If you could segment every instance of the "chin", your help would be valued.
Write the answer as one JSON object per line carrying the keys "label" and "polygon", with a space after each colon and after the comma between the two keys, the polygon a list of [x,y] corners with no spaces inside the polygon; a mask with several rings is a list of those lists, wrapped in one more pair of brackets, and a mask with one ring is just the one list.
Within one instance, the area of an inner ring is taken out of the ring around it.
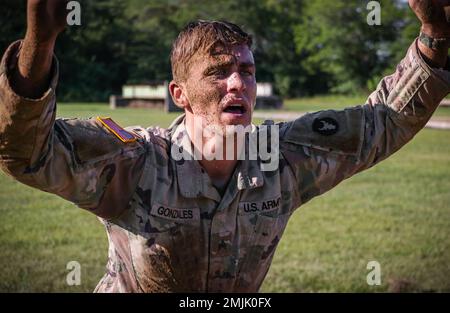
{"label": "chin", "polygon": [[236,114],[222,113],[221,120],[221,124],[224,125],[238,125],[247,126],[251,124],[251,115],[245,113],[243,114]]}

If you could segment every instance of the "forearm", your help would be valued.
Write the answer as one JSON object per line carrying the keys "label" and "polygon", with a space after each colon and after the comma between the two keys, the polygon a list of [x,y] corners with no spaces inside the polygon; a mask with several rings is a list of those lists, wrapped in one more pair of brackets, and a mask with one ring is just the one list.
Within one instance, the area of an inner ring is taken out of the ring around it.
{"label": "forearm", "polygon": [[50,77],[53,56],[54,40],[47,43],[40,43],[33,34],[27,34],[22,44],[17,66],[12,74],[11,80],[11,84],[15,91],[21,96],[33,99],[40,98],[49,87]]}
{"label": "forearm", "polygon": [[[450,0],[408,0],[409,4],[421,23],[421,36],[418,47],[422,57],[429,66],[436,68],[446,68],[448,56],[448,51],[450,44]],[[423,33],[424,38],[421,37]]]}
{"label": "forearm", "polygon": [[21,96],[32,99],[36,99],[42,97],[45,91],[49,88],[53,53],[56,39],[59,33],[63,31],[66,24],[66,17],[67,13],[66,6],[67,1],[59,0],[27,0],[27,31],[21,47],[17,65],[12,72],[9,77],[11,85],[15,92]]}
{"label": "forearm", "polygon": [[419,42],[419,49],[422,56],[429,66],[436,68],[444,68],[450,64],[447,64],[448,56],[448,48],[439,50],[440,51],[433,50],[425,46],[423,43]]}
{"label": "forearm", "polygon": [[0,159],[21,159],[29,163],[35,162],[39,155],[46,139],[53,124],[55,112],[55,91],[57,82],[58,72],[58,61],[53,57],[47,84],[45,91],[35,98],[25,97],[17,91],[18,83],[11,80],[18,70],[18,57],[21,53],[23,42],[17,41],[10,45],[3,56],[0,66]]}
{"label": "forearm", "polygon": [[368,99],[365,109],[366,128],[372,130],[365,132],[362,154],[363,163],[370,166],[390,156],[413,138],[427,123],[443,98],[450,92],[450,74],[448,70],[443,69],[449,57],[444,56],[444,61],[439,63],[435,58],[428,58],[439,65],[433,66],[424,57],[424,53],[420,48],[418,39],[410,48],[406,56],[399,64],[394,74],[386,77],[381,81],[377,89]]}
{"label": "forearm", "polygon": [[[421,54],[424,59],[430,67],[439,68],[445,68],[447,64],[448,56],[448,50],[450,47],[450,43],[446,44],[442,47],[435,49],[430,48],[420,41],[419,42],[418,47]],[[436,37],[438,38],[442,37],[446,38],[447,34],[439,32],[439,30],[434,29],[430,26],[422,26],[421,32],[426,34],[431,37]]]}

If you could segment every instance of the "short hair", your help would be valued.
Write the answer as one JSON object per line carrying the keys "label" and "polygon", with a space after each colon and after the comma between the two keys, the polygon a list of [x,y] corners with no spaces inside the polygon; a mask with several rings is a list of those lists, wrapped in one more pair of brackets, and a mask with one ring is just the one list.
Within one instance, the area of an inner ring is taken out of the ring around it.
{"label": "short hair", "polygon": [[251,50],[252,42],[252,36],[242,30],[238,25],[224,21],[209,21],[199,20],[188,23],[179,34],[172,47],[171,56],[171,63],[173,79],[177,82],[186,82],[193,57],[199,55],[210,55],[216,48],[228,48],[239,45],[246,44]]}

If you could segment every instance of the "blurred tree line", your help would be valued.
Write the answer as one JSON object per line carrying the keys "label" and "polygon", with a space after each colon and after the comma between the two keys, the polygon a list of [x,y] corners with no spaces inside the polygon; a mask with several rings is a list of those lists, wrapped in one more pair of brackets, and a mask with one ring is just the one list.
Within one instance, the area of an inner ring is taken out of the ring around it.
{"label": "blurred tree line", "polygon": [[[110,94],[119,94],[123,84],[167,80],[171,78],[169,55],[173,41],[182,27],[189,21],[195,19],[225,19],[240,25],[254,36],[254,53],[257,64],[257,80],[274,82],[277,92],[286,97],[293,97],[329,93],[360,93],[374,89],[379,79],[393,70],[395,65],[404,55],[408,47],[419,32],[419,24],[404,0],[381,0],[381,26],[369,26],[366,21],[368,13],[366,0],[316,0],[312,1],[292,0],[127,0],[99,0],[93,1],[81,0],[82,16],[82,25],[69,27],[58,40],[56,51],[61,67],[58,94],[60,101],[107,101]],[[2,0],[0,4],[0,48],[3,52],[11,42],[24,36],[26,0]]]}

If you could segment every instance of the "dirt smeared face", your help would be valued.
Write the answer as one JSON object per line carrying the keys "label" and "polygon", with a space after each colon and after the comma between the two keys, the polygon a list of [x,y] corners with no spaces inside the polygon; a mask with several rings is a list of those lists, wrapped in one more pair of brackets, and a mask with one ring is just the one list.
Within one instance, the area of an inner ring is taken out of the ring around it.
{"label": "dirt smeared face", "polygon": [[185,83],[186,88],[185,93],[189,103],[187,110],[191,110],[194,116],[203,118],[203,126],[212,125],[216,125],[222,128],[228,125],[242,125],[246,126],[250,124],[256,97],[256,88],[255,67],[253,55],[247,45],[240,45],[225,49],[221,48],[211,55],[207,56],[199,56],[191,63],[189,79]]}

